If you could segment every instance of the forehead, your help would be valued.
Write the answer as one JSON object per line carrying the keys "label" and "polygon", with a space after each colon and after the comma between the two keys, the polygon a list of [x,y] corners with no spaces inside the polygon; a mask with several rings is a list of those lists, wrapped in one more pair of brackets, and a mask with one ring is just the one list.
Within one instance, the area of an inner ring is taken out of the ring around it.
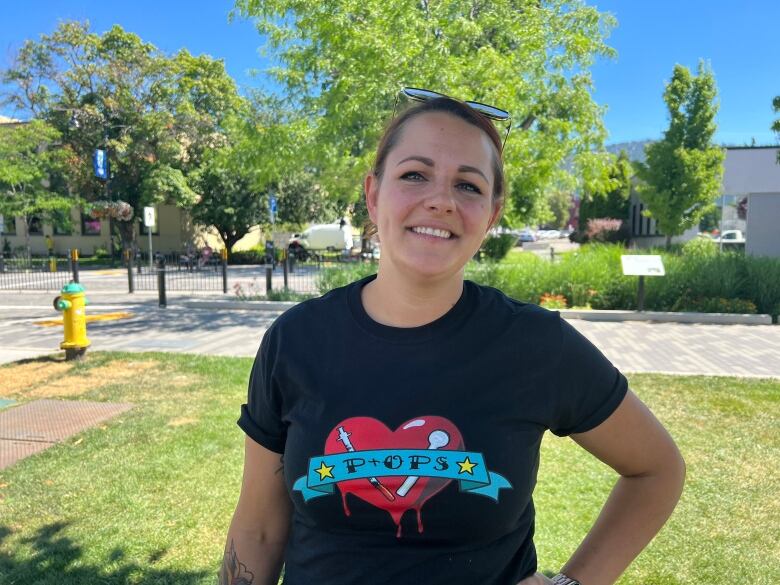
{"label": "forehead", "polygon": [[453,115],[442,112],[433,112],[415,116],[403,126],[396,146],[388,155],[389,161],[397,161],[410,155],[422,155],[445,162],[475,166],[483,170],[487,174],[491,167],[494,147],[490,139],[483,130]]}

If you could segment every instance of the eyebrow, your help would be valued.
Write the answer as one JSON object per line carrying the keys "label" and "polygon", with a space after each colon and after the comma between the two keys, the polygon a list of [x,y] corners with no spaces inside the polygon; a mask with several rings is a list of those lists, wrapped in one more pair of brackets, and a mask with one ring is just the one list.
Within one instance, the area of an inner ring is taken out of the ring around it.
{"label": "eyebrow", "polygon": [[[397,165],[398,166],[405,162],[412,160],[418,161],[430,167],[434,167],[435,165],[432,159],[422,156],[412,155],[400,161]],[[459,172],[469,172],[478,174],[483,177],[485,181],[489,183],[488,179],[482,171],[476,167],[468,165],[461,165],[457,168]]]}

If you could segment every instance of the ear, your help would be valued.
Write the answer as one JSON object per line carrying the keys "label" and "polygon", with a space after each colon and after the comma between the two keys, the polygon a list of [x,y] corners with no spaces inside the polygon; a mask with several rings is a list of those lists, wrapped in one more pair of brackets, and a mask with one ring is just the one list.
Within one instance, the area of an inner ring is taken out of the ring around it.
{"label": "ear", "polygon": [[372,172],[366,175],[364,182],[364,191],[366,199],[366,205],[369,217],[374,224],[376,224],[377,218],[377,198],[379,187],[379,180]]}
{"label": "ear", "polygon": [[486,233],[492,228],[496,226],[499,223],[503,209],[503,199],[493,203],[494,210],[493,211],[488,225],[486,231]]}

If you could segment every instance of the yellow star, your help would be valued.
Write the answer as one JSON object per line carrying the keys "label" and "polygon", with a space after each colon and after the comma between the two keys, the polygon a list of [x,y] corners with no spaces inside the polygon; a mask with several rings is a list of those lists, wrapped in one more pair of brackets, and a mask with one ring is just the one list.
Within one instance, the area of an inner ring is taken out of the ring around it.
{"label": "yellow star", "polygon": [[320,476],[320,480],[324,480],[327,477],[331,477],[329,478],[335,479],[332,474],[332,470],[334,466],[326,466],[324,461],[322,461],[320,466],[321,467],[315,470]]}
{"label": "yellow star", "polygon": [[472,470],[478,463],[472,463],[467,456],[463,462],[456,462],[460,467],[459,473],[468,473],[474,475]]}

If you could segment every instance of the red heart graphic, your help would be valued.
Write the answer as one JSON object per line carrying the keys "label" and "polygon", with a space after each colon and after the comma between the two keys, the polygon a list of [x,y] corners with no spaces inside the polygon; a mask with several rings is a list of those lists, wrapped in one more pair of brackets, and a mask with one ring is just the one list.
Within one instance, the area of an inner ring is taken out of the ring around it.
{"label": "red heart graphic", "polygon": [[[377,419],[369,417],[352,417],[340,422],[328,435],[324,449],[325,455],[354,451],[359,458],[359,451],[382,449],[463,450],[464,445],[461,433],[451,421],[441,416],[422,416],[410,419],[393,431]],[[342,496],[345,514],[350,515],[345,496],[349,493],[389,513],[397,527],[397,536],[401,537],[401,518],[407,510],[413,509],[417,512],[418,531],[423,532],[420,510],[424,503],[453,480],[433,477],[382,476],[383,463],[372,466],[377,469],[375,477],[341,481],[337,483]],[[436,459],[432,452],[431,460]]]}

